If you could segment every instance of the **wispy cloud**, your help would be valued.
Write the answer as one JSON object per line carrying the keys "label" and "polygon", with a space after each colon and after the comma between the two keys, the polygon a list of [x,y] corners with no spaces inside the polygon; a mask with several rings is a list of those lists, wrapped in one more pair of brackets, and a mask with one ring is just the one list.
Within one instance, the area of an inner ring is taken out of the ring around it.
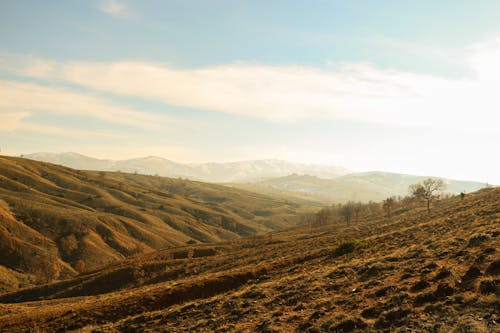
{"label": "wispy cloud", "polygon": [[121,2],[117,0],[105,0],[101,2],[99,6],[99,10],[107,14],[115,16],[126,17],[131,15],[131,12],[129,8]]}
{"label": "wispy cloud", "polygon": [[193,69],[182,69],[159,63],[126,61],[104,63],[88,62],[68,62],[55,64],[51,61],[31,60],[24,66],[16,69],[19,74],[52,80],[59,80],[99,91],[157,101],[170,105],[194,108],[252,117],[279,122],[297,121],[307,119],[346,119],[369,122],[449,128],[491,130],[496,128],[499,105],[496,89],[500,84],[500,39],[474,46],[466,60],[473,75],[458,80],[438,76],[377,68],[373,65],[356,63],[324,68],[300,66],[274,66],[257,64],[239,63]]}
{"label": "wispy cloud", "polygon": [[53,136],[57,136],[75,138],[75,137],[84,138],[89,138],[89,137],[102,139],[105,138],[123,139],[127,137],[122,133],[121,134],[111,130],[104,131],[92,130],[88,130],[72,128],[68,128],[59,126],[49,125],[31,122],[27,121],[23,121],[16,126],[16,129],[24,131],[31,132]]}
{"label": "wispy cloud", "polygon": [[[14,112],[6,110],[2,110],[0,107],[0,132],[12,132],[19,128],[23,120],[24,119],[29,117],[31,115],[27,112]],[[0,92],[0,96],[2,96],[1,94]]]}
{"label": "wispy cloud", "polygon": [[128,108],[118,104],[111,103],[105,99],[59,87],[48,87],[37,84],[0,80],[0,111],[1,121],[0,130],[14,130],[21,127],[22,121],[34,114],[43,113],[70,116],[82,116],[97,119],[112,124],[124,125],[141,128],[154,129],[160,129],[167,124],[173,122],[172,118],[162,115],[154,114]]}

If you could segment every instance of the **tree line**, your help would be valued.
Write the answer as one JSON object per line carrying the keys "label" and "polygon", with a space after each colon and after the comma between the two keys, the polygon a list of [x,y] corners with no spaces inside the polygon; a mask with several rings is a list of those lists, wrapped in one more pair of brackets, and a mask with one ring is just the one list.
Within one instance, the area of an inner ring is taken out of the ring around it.
{"label": "tree line", "polygon": [[423,203],[430,213],[432,202],[443,196],[442,191],[446,189],[446,185],[442,179],[428,178],[419,183],[410,185],[409,188],[409,194],[405,196],[395,196],[389,197],[381,202],[376,202],[370,201],[366,203],[355,201],[349,201],[343,204],[338,203],[322,209],[315,214],[304,217],[305,221],[313,226],[320,226],[335,223],[344,223],[348,224],[369,217],[382,214],[389,219],[396,212],[402,212],[418,206]]}

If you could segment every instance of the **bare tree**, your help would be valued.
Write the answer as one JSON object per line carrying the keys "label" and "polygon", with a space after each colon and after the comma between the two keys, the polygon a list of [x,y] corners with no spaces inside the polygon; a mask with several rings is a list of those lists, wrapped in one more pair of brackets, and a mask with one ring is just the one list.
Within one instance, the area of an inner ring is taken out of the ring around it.
{"label": "bare tree", "polygon": [[322,209],[316,214],[316,218],[315,221],[317,226],[321,226],[326,225],[332,222],[333,220],[333,215],[331,209],[329,209],[328,207]]}
{"label": "bare tree", "polygon": [[354,209],[355,203],[351,201],[350,201],[345,204],[342,207],[340,211],[341,216],[343,217],[347,225],[348,224],[349,224],[354,213]]}
{"label": "bare tree", "polygon": [[360,213],[361,213],[363,208],[363,204],[360,202],[356,202],[355,204],[354,202],[353,208],[355,216],[355,221],[357,222],[359,221]]}
{"label": "bare tree", "polygon": [[390,218],[394,209],[396,206],[396,199],[393,197],[389,197],[383,201],[382,209],[386,212],[388,218]]}
{"label": "bare tree", "polygon": [[430,205],[433,200],[437,197],[435,192],[444,190],[447,187],[442,179],[435,179],[429,178],[417,184],[409,185],[409,190],[412,196],[419,199],[425,200],[427,205],[427,209],[430,213]]}

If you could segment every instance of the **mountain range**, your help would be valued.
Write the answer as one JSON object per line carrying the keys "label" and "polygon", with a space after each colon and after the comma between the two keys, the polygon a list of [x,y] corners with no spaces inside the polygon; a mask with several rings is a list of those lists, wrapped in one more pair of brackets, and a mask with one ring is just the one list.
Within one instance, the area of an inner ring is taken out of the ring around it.
{"label": "mountain range", "polygon": [[[77,169],[84,170],[118,171],[178,178],[178,177],[208,182],[225,183],[234,187],[268,195],[277,198],[292,197],[297,200],[330,202],[363,201],[379,201],[391,196],[402,196],[407,195],[409,185],[417,183],[429,177],[377,171],[354,173],[343,167],[312,164],[305,164],[295,163],[279,160],[257,160],[223,163],[184,164],[153,156],[124,160],[110,160],[93,158],[76,153],[36,153],[22,156],[29,159],[58,164]],[[484,187],[488,184],[478,182],[444,179],[446,186],[445,192],[455,194],[463,191],[470,192]]]}
{"label": "mountain range", "polygon": [[210,182],[251,182],[269,178],[286,176],[294,173],[312,175],[324,178],[332,178],[350,173],[350,171],[342,167],[311,164],[293,163],[276,159],[241,161],[237,162],[185,164],[154,156],[123,160],[98,159],[72,152],[60,153],[41,153],[21,155],[25,158],[62,165],[72,168],[82,170],[120,171],[130,173],[138,173],[148,175],[156,175],[175,178],[179,177]]}

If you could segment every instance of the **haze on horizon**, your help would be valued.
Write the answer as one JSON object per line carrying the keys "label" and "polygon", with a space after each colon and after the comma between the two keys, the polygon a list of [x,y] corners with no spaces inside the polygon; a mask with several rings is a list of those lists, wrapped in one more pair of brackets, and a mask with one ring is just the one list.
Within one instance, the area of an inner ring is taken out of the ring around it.
{"label": "haze on horizon", "polygon": [[72,151],[98,158],[123,159],[153,155],[180,162],[207,162],[264,159],[275,159],[335,165],[358,171],[377,170],[471,180],[500,184],[499,130],[500,42],[500,3],[496,1],[452,1],[405,3],[398,1],[237,1],[128,1],[110,0],[46,2],[21,0],[0,3],[0,144],[1,154],[16,155],[43,151],[54,152]]}

